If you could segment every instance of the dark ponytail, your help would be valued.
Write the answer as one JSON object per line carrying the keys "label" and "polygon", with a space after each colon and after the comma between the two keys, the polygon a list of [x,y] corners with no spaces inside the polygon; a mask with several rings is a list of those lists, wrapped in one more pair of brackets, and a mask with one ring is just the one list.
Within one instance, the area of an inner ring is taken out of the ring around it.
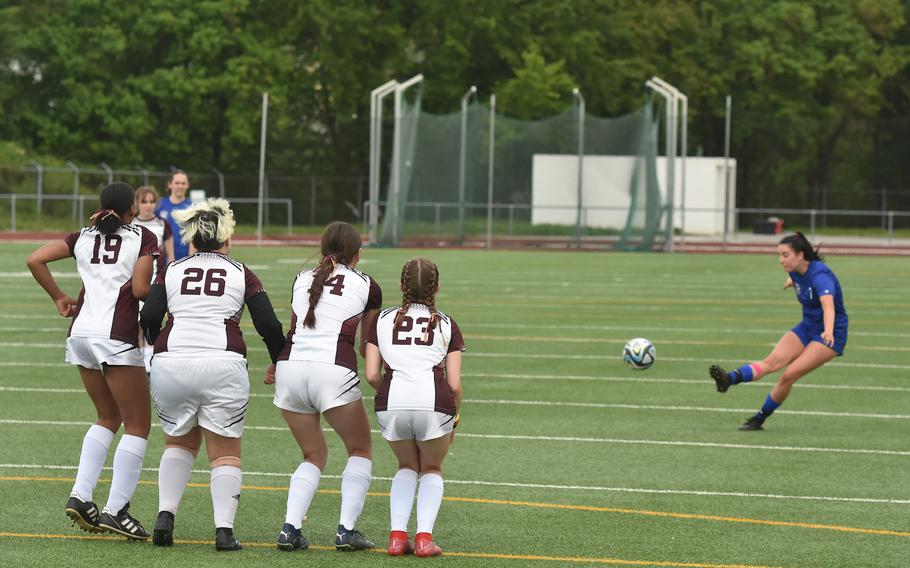
{"label": "dark ponytail", "polygon": [[95,228],[101,233],[107,235],[112,234],[117,231],[122,224],[122,217],[132,210],[134,199],[134,190],[130,185],[123,182],[115,182],[105,187],[100,194],[100,209],[90,217]]}
{"label": "dark ponytail", "polygon": [[350,224],[336,221],[329,224],[323,232],[321,239],[321,252],[323,257],[315,271],[312,284],[308,291],[309,297],[309,307],[303,322],[304,327],[315,328],[315,308],[321,298],[325,283],[334,271],[338,264],[349,265],[359,251],[362,245],[362,240],[358,231]]}
{"label": "dark ponytail", "polygon": [[797,231],[793,234],[781,239],[780,244],[789,246],[797,253],[802,253],[805,261],[824,261],[824,255],[820,254],[821,245],[814,248],[807,238],[803,233]]}

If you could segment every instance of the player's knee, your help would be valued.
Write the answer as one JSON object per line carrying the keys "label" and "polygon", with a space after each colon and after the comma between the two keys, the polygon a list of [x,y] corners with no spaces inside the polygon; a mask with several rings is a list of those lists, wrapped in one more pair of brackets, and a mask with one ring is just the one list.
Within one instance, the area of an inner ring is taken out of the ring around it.
{"label": "player's knee", "polygon": [[781,374],[779,381],[781,384],[788,385],[792,385],[800,379],[802,375],[801,373],[795,372],[788,369]]}
{"label": "player's knee", "polygon": [[210,469],[214,469],[221,466],[232,466],[237,468],[241,468],[241,461],[239,456],[221,456],[223,457],[218,457],[210,461]]}
{"label": "player's knee", "polygon": [[195,458],[198,452],[199,448],[193,448],[189,446],[178,444],[170,443],[165,445],[165,449],[172,448],[185,451],[191,454]]}
{"label": "player's knee", "polygon": [[99,412],[96,424],[105,428],[115,433],[118,431],[122,423],[122,420],[118,410],[110,412]]}
{"label": "player's knee", "polygon": [[327,454],[323,452],[309,452],[305,451],[303,454],[303,461],[311,463],[317,467],[320,471],[324,471],[327,463]]}
{"label": "player's knee", "polygon": [[441,477],[443,472],[442,471],[441,465],[435,464],[421,464],[419,471],[419,475],[422,476],[428,474],[436,474]]}

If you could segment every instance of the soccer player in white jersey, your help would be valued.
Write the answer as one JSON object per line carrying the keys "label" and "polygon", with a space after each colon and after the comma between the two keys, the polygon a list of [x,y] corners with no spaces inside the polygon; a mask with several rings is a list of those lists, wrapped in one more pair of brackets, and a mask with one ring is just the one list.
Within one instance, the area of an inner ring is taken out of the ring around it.
{"label": "soccer player in white jersey", "polygon": [[274,404],[279,407],[302,451],[304,460],[293,474],[290,483],[285,523],[279,533],[277,545],[280,550],[305,549],[309,545],[301,533],[302,522],[314,496],[327,459],[327,448],[320,422],[321,414],[343,440],[349,457],[341,480],[341,509],[335,544],[338,550],[352,551],[376,547],[360,532],[353,529],[360,515],[372,479],[371,438],[369,422],[361,397],[354,344],[357,326],[361,324],[360,351],[363,355],[365,333],[381,306],[381,291],[374,279],[354,269],[360,258],[361,238],[356,229],[347,223],[333,222],[326,227],[321,238],[322,259],[317,267],[300,273],[294,283],[292,293],[292,319],[286,345],[275,370],[268,368],[265,383],[276,383]]}
{"label": "soccer player in white jersey", "polygon": [[[151,186],[142,186],[137,189],[135,195],[133,224],[143,226],[152,232],[157,238],[160,254],[154,266],[151,282],[155,281],[158,273],[162,271],[167,263],[174,260],[174,240],[170,225],[154,213],[159,199],[157,191]],[[140,333],[139,344],[143,352],[146,371],[150,373],[150,363],[153,352],[153,346],[145,342],[144,338]],[[142,308],[142,302],[140,302],[140,311]]]}
{"label": "soccer player in white jersey", "polygon": [[[43,246],[30,255],[27,263],[34,277],[55,302],[60,315],[73,318],[66,343],[66,361],[77,366],[86,390],[96,408],[98,419],[85,435],[75,482],[64,512],[87,532],[111,531],[136,540],[148,540],[149,534],[128,512],[130,500],[139,480],[150,427],[150,409],[149,390],[141,353],[138,347],[138,300],[148,293],[154,258],[158,253],[155,236],[144,228],[131,224],[134,191],[128,184],[117,182],[103,188],[100,198],[101,209],[92,216],[93,225]],[[48,268],[47,263],[73,256],[84,286],[77,302],[60,290]],[[107,504],[101,514],[93,501],[93,493],[113,439],[122,423],[125,431],[114,454],[112,482]]]}
{"label": "soccer player in white jersey", "polygon": [[[454,436],[454,428],[458,425],[462,394],[461,379],[461,355],[465,348],[461,332],[453,319],[435,308],[435,297],[439,289],[439,274],[436,265],[427,259],[417,258],[406,262],[401,273],[402,306],[382,311],[367,335],[366,358],[366,379],[376,389],[375,408],[382,435],[388,442],[399,462],[399,469],[393,480],[390,495],[391,528],[387,553],[394,556],[412,553],[420,557],[439,556],[443,550],[433,542],[432,533],[443,495],[442,463]],[[417,527],[413,547],[408,540],[407,526],[416,494],[417,498]],[[386,373],[380,374],[383,360]]]}
{"label": "soccer player in white jersey", "polygon": [[[235,222],[227,200],[210,199],[173,213],[181,226],[182,238],[195,249],[194,253],[168,265],[153,285],[141,314],[141,323],[149,341],[155,345],[150,378],[152,394],[165,438],[166,447],[159,468],[159,513],[153,533],[153,544],[161,546],[172,546],[175,515],[190,476],[192,466],[204,436],[211,470],[211,493],[216,531],[215,546],[218,551],[240,550],[243,546],[234,538],[233,528],[241,490],[241,440],[249,399],[249,381],[245,345],[239,325],[244,306],[248,307],[256,330],[263,339],[274,363],[285,343],[282,328],[262,284],[253,272],[228,256]],[[169,314],[165,330],[159,331],[165,311]]]}

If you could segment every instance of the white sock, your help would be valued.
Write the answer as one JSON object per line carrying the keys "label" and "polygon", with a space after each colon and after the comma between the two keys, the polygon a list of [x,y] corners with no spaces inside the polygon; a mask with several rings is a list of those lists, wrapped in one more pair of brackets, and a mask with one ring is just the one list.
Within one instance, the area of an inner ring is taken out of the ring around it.
{"label": "white sock", "polygon": [[320,469],[310,462],[302,462],[292,476],[287,501],[286,523],[290,523],[297,529],[301,528],[303,520],[316,493],[321,475]]}
{"label": "white sock", "polygon": [[233,528],[235,516],[239,503],[242,480],[242,473],[240,468],[235,466],[217,466],[211,470],[211,491],[214,515],[215,528]]}
{"label": "white sock", "polygon": [[441,504],[444,491],[444,485],[443,478],[437,474],[425,474],[420,478],[417,496],[417,533],[421,532],[432,533],[436,518]]}
{"label": "white sock", "polygon": [[371,481],[371,460],[360,457],[349,457],[342,475],[341,492],[341,511],[339,523],[347,529],[352,530],[363,509],[364,504]]}
{"label": "white sock", "polygon": [[111,444],[115,434],[108,429],[96,424],[90,427],[84,436],[78,470],[72,492],[84,501],[91,501],[93,497],[93,492],[105,462]]}
{"label": "white sock", "polygon": [[406,468],[398,470],[392,481],[390,495],[390,506],[391,522],[390,529],[393,531],[402,531],[407,532],[407,527],[413,506],[418,480],[418,475],[416,471]]}
{"label": "white sock", "polygon": [[159,495],[159,511],[167,511],[175,515],[187,484],[190,478],[195,456],[186,449],[175,447],[166,447],[161,458],[158,477]]}
{"label": "white sock", "polygon": [[147,446],[147,440],[133,435],[124,434],[118,444],[113,461],[113,473],[110,493],[105,509],[115,515],[129,502],[137,486]]}

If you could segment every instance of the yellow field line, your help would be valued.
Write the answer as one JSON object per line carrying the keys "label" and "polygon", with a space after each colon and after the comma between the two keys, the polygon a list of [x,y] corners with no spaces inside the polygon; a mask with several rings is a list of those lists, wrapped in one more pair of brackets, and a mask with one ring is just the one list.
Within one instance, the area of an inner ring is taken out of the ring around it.
{"label": "yellow field line", "polygon": [[[533,508],[610,513],[694,520],[700,520],[759,525],[798,528],[885,536],[910,537],[910,532],[884,529],[879,529],[787,521],[781,521],[689,513],[685,513],[580,505],[574,505],[540,502],[445,496],[444,501]],[[0,481],[27,481],[72,482],[73,478],[26,476],[0,476]],[[276,486],[243,485],[241,489],[252,491],[267,491],[286,492],[288,487]],[[338,495],[341,491],[330,489],[320,489],[317,493]],[[200,483],[188,483],[188,487],[199,488],[208,488],[210,484]],[[390,493],[378,492],[369,492],[368,495],[374,497],[388,497]],[[138,484],[149,485],[157,485],[156,481],[140,480]],[[111,479],[100,479],[99,483],[109,483]]]}
{"label": "yellow field line", "polygon": [[[454,552],[446,551],[443,556],[489,559],[562,562],[614,565],[615,566],[632,566],[680,568],[775,568],[769,566],[759,565],[727,564],[663,561],[632,560],[612,558],[578,557],[570,557],[465,552]],[[0,537],[17,538],[27,538],[75,540],[123,540],[123,537],[88,535],[39,534],[0,532]],[[188,544],[213,546],[213,541],[189,540],[174,539],[174,544]],[[264,548],[275,548],[275,543],[244,542],[243,547]],[[309,549],[322,550],[334,550],[334,547],[310,545]],[[369,552],[385,554],[385,549],[371,549]]]}

